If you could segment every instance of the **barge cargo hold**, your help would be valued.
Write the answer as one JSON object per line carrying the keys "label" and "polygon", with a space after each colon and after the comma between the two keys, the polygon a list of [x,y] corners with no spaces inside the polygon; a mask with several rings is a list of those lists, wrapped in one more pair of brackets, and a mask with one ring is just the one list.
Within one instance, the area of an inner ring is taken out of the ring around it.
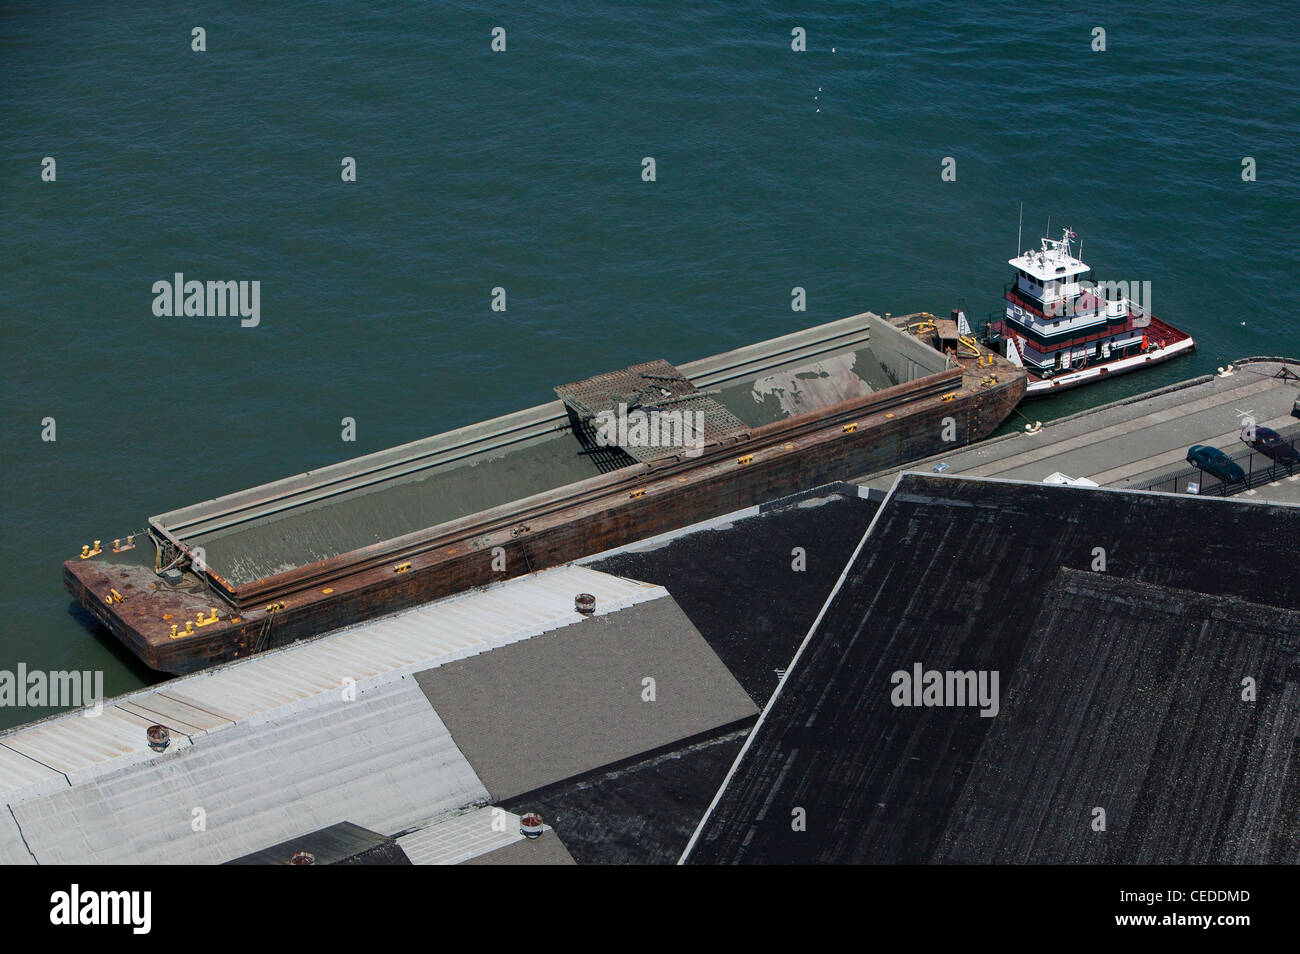
{"label": "barge cargo hold", "polygon": [[[865,313],[687,364],[656,361],[556,388],[561,400],[153,517],[148,541],[96,543],[64,563],[64,584],[79,603],[151,668],[179,675],[471,588],[569,561],[823,483],[894,466],[988,436],[1026,394],[1026,372],[927,314],[888,319]],[[643,429],[605,426],[628,412],[652,415],[676,412],[699,427],[662,441],[645,441]]]}

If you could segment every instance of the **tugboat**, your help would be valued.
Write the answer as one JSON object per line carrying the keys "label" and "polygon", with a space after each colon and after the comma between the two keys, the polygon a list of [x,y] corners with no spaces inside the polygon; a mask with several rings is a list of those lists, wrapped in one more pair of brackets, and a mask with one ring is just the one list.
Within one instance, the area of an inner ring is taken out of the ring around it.
{"label": "tugboat", "polygon": [[1091,269],[1071,250],[1077,233],[1065,227],[1059,240],[1042,237],[1040,250],[1022,253],[1008,262],[1016,271],[1016,278],[1003,289],[1007,304],[1004,318],[986,323],[983,342],[1028,372],[1027,398],[1042,396],[1155,364],[1195,349],[1191,336],[1150,314],[1150,283],[1094,282]]}

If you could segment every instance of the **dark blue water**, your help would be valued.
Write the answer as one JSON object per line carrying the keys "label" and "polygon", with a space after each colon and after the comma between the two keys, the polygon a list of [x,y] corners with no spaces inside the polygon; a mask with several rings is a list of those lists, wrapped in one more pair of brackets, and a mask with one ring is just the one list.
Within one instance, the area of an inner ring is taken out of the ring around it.
{"label": "dark blue water", "polygon": [[[220,11],[178,3],[93,5],[11,4],[0,13],[0,191],[5,335],[3,521],[0,531],[0,668],[103,668],[108,692],[123,692],[150,678],[106,637],[71,615],[58,570],[85,543],[142,527],[147,515],[552,399],[551,386],[654,357],[682,362],[863,310],[944,312],[960,302],[976,317],[998,308],[1023,201],[1028,245],[1047,222],[1074,227],[1099,278],[1152,282],[1154,312],[1198,337],[1196,356],[1034,406],[1043,419],[1204,372],[1241,355],[1300,351],[1293,295],[1300,168],[1298,9],[1293,3],[1023,8],[1022,4],[819,4],[795,14],[776,4],[536,4],[232,5]],[[248,329],[233,318],[155,318],[151,286],[178,271],[193,279],[261,281],[261,324]],[[808,289],[808,312],[790,311],[794,285]],[[340,181],[342,157],[357,159],[358,182]],[[357,443],[340,441],[342,417],[357,419]],[[191,27],[207,29],[207,52],[190,50]],[[56,158],[57,182],[40,181],[42,157]],[[495,25],[506,28],[507,52],[489,50]],[[508,311],[489,309],[493,287],[506,288]],[[794,26],[807,30],[808,52],[790,50]],[[1244,156],[1257,160],[1258,182],[1242,182]],[[1107,30],[1107,52],[1089,49],[1095,26]],[[956,159],[957,181],[940,181],[943,157]],[[644,156],[657,160],[657,182],[641,181]],[[39,713],[0,709],[1,726]],[[56,419],[57,441],[41,441],[43,418]]]}

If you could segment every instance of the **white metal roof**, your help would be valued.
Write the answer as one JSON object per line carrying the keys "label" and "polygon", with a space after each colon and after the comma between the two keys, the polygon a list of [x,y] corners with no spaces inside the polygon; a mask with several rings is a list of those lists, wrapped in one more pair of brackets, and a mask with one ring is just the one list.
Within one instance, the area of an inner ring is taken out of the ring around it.
{"label": "white metal roof", "polygon": [[[668,595],[663,588],[578,566],[564,566],[472,591],[107,701],[98,716],[72,712],[0,734],[0,794],[40,861],[214,861],[240,856],[344,819],[386,833],[407,828],[432,815],[488,800],[486,792],[410,675],[578,622],[573,599],[580,591],[595,595],[597,616]],[[367,720],[369,712],[384,710],[387,688],[407,700],[394,727]],[[172,746],[160,755],[147,748],[146,728],[157,722],[172,730]],[[190,808],[208,811],[207,838],[190,830]],[[23,845],[0,826],[0,861]],[[412,733],[403,752],[392,734],[405,729]],[[439,785],[458,794],[439,802]],[[356,701],[344,702],[345,686],[353,686]],[[223,824],[213,827],[213,805],[218,807]],[[438,749],[421,753],[419,740]]]}
{"label": "white metal roof", "polygon": [[[520,831],[520,817],[497,807],[487,806],[440,817],[425,827],[397,839],[398,844],[414,865],[454,865],[509,845],[524,838]],[[544,837],[554,837],[549,826],[544,824]]]}
{"label": "white metal roof", "polygon": [[[346,820],[385,834],[408,828],[433,814],[487,801],[489,796],[412,677],[363,689],[354,701],[311,699],[285,706],[271,722],[259,727],[242,721],[145,762],[135,762],[42,797],[27,799],[10,806],[27,846],[39,863],[220,863]],[[202,812],[203,826],[195,831],[196,810]]]}
{"label": "white metal roof", "polygon": [[1045,280],[1066,278],[1089,271],[1088,266],[1080,259],[1071,254],[1069,240],[1075,237],[1074,233],[1065,228],[1061,241],[1048,238],[1041,239],[1041,249],[1028,251],[1008,261],[1010,265],[1029,274],[1041,282]]}
{"label": "white metal roof", "polygon": [[0,865],[32,865],[36,863],[23,841],[21,833],[16,823],[7,810],[2,810],[0,814]]}
{"label": "white metal roof", "polygon": [[359,685],[392,680],[581,621],[574,608],[574,595],[584,591],[596,596],[596,616],[668,594],[660,587],[578,566],[562,566],[462,594],[345,629],[333,634],[164,683],[105,703],[102,715],[91,718],[75,712],[0,734],[0,799],[18,800],[65,775],[115,768],[119,760],[150,759],[145,731],[156,722],[171,728],[174,748],[212,730],[248,719],[264,719],[284,706],[322,694],[337,695],[349,679]]}
{"label": "white metal roof", "polygon": [[[146,758],[154,753],[147,746],[146,730],[158,720],[144,718],[119,706],[105,705],[98,716],[84,714],[87,710],[63,717],[39,722],[0,740],[5,748],[66,776],[118,759]],[[187,746],[190,740],[182,735],[173,737],[172,746]],[[8,775],[0,778],[0,790],[7,787]]]}
{"label": "white metal roof", "polygon": [[1078,486],[1095,487],[1099,486],[1096,482],[1084,477],[1075,478],[1067,475],[1061,472],[1054,472],[1042,480],[1043,483],[1073,485]]}
{"label": "white metal roof", "polygon": [[23,790],[35,793],[67,786],[68,782],[63,774],[5,745],[0,745],[0,797],[4,797],[15,791]]}

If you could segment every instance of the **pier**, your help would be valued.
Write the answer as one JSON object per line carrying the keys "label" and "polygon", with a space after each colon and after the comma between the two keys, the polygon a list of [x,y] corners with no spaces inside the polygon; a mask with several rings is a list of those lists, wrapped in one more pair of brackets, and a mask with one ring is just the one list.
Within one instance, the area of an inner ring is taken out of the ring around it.
{"label": "pier", "polygon": [[[903,470],[934,471],[956,475],[1041,481],[1056,473],[1086,479],[1107,487],[1145,489],[1161,477],[1189,468],[1184,459],[1191,444],[1210,444],[1231,455],[1248,450],[1239,440],[1244,415],[1252,416],[1256,425],[1284,431],[1300,424],[1291,412],[1300,389],[1300,360],[1263,357],[1236,361],[1228,374],[1205,375],[1046,423],[1034,433],[1013,433],[894,468],[860,475],[855,481],[884,493]],[[1300,504],[1300,475],[1293,474],[1241,491],[1244,497]],[[1016,419],[1033,422],[1034,404],[1024,405]]]}

